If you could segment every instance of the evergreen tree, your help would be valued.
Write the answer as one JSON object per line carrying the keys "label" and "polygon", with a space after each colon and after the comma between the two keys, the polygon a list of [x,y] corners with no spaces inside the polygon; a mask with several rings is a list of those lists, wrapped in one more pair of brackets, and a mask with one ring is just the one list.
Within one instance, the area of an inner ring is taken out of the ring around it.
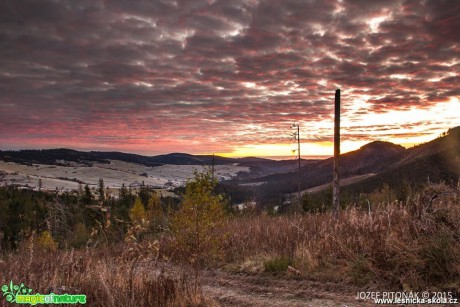
{"label": "evergreen tree", "polygon": [[99,202],[103,202],[105,199],[104,186],[104,182],[102,178],[100,178],[98,182],[98,198]]}
{"label": "evergreen tree", "polygon": [[83,204],[87,205],[91,204],[94,200],[94,198],[88,185],[87,183],[85,186],[83,195],[82,200]]}
{"label": "evergreen tree", "polygon": [[149,200],[148,202],[147,211],[147,218],[150,224],[150,229],[154,232],[162,231],[161,230],[165,223],[165,218],[161,202],[161,200],[157,193],[152,193],[152,195]]}
{"label": "evergreen tree", "polygon": [[121,200],[122,201],[127,199],[129,194],[127,189],[124,183],[122,183],[122,185],[119,191],[119,200]]}
{"label": "evergreen tree", "polygon": [[139,193],[139,198],[140,198],[143,205],[146,206],[147,206],[150,199],[150,195],[151,193],[147,187],[145,185],[143,180],[140,186]]}

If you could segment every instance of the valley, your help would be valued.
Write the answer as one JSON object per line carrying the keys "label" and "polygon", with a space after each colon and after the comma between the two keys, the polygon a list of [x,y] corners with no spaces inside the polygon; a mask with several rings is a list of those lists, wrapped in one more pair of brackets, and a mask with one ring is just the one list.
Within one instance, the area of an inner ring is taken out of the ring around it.
{"label": "valley", "polygon": [[[119,189],[123,184],[128,187],[139,187],[143,181],[146,186],[162,189],[170,189],[184,185],[186,181],[192,177],[195,171],[201,172],[208,166],[200,165],[177,165],[167,164],[159,166],[147,166],[135,163],[116,160],[109,160],[108,163],[95,162],[90,166],[80,163],[74,162],[70,165],[66,166],[60,165],[32,164],[21,164],[13,162],[8,162],[0,161],[0,173],[1,185],[15,185],[35,189],[39,189],[39,181],[41,178],[41,188],[45,190],[50,190],[69,191],[78,189],[80,184],[87,184],[91,187],[96,187],[100,178],[104,180],[105,186],[111,189]],[[228,180],[234,177],[240,172],[248,172],[250,167],[228,164],[230,165],[215,165],[215,175],[220,180]]]}

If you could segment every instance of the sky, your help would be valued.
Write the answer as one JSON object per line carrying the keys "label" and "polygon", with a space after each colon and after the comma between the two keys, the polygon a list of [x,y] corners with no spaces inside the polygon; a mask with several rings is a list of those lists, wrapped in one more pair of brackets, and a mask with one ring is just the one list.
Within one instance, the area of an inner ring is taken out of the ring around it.
{"label": "sky", "polygon": [[112,150],[152,155],[174,152],[197,154],[215,153],[230,156],[289,156],[296,147],[291,128],[294,122],[300,126],[301,156],[324,156],[333,154],[333,109],[335,89],[341,89],[342,153],[376,140],[390,141],[407,147],[431,140],[448,129],[460,125],[460,1],[368,0],[265,0],[175,0],[1,0],[0,5],[0,150],[14,149],[67,148],[104,151]]}

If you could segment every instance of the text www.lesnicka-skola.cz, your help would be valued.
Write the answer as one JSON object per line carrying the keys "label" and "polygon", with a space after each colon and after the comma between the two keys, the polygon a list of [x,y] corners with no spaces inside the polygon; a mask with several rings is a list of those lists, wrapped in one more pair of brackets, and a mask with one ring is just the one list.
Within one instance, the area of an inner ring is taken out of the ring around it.
{"label": "text www.lesnicka-skola.cz", "polygon": [[407,291],[394,292],[390,291],[382,291],[380,292],[357,292],[356,299],[359,300],[370,300],[377,304],[458,304],[459,302],[458,298],[456,298],[452,292],[433,292],[425,291],[421,292]]}

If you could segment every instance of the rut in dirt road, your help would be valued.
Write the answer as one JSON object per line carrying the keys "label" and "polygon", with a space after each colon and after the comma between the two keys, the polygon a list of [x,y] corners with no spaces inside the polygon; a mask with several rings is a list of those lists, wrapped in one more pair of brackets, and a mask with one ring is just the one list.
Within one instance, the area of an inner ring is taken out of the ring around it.
{"label": "rut in dirt road", "polygon": [[353,292],[348,293],[343,289],[339,289],[337,284],[331,284],[315,282],[302,279],[284,279],[271,276],[251,276],[226,273],[221,271],[203,272],[201,280],[204,295],[215,300],[222,306],[271,306],[269,307],[282,306],[371,306],[373,305],[355,300]]}

